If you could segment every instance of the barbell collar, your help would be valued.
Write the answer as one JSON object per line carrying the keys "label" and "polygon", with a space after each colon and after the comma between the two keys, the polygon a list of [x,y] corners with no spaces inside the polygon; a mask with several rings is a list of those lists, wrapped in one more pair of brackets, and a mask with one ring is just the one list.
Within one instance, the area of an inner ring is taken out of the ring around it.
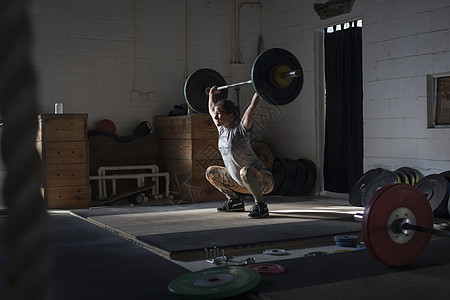
{"label": "barbell collar", "polygon": [[416,225],[405,222],[402,222],[401,227],[402,229],[419,231],[422,232],[433,234],[439,236],[446,237],[450,237],[450,231],[445,231],[432,228],[429,228]]}
{"label": "barbell collar", "polygon": [[286,79],[289,78],[297,78],[302,76],[302,74],[301,70],[297,70],[299,69],[288,72],[284,72],[282,75],[282,77]]}
{"label": "barbell collar", "polygon": [[363,218],[363,214],[361,213],[357,213],[355,214],[354,215],[354,220],[361,223]]}

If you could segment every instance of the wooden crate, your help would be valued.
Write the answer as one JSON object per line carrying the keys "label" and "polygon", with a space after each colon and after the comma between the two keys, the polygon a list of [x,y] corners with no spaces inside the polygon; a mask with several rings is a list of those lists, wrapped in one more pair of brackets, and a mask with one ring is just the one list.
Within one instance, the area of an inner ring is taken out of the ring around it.
{"label": "wooden crate", "polygon": [[85,141],[87,136],[87,126],[86,122],[87,118],[87,114],[41,114],[40,118],[38,136],[38,140],[47,142],[52,141]]}
{"label": "wooden crate", "polygon": [[185,159],[190,160],[194,159],[201,160],[214,160],[221,159],[221,155],[217,147],[217,139],[174,139],[170,140],[160,140],[160,157],[163,158],[168,159],[172,158],[177,159]]}
{"label": "wooden crate", "polygon": [[90,186],[86,185],[81,186],[59,187],[49,187],[45,188],[44,194],[44,198],[49,208],[67,209],[71,209],[84,208],[89,207],[91,202],[91,191]]}
{"label": "wooden crate", "polygon": [[160,116],[156,117],[155,126],[156,133],[159,139],[159,149],[158,164],[161,171],[166,171],[170,173],[170,189],[172,193],[176,198],[190,202],[201,202],[225,199],[225,196],[210,184],[205,177],[205,171],[208,166],[215,165],[224,165],[219,150],[217,149],[218,137],[218,131],[209,115],[195,114],[185,116]]}
{"label": "wooden crate", "polygon": [[185,116],[156,116],[156,126],[155,130],[157,135],[160,140],[181,139],[217,139],[218,137],[218,132],[214,123],[209,115],[201,114],[193,114]]}
{"label": "wooden crate", "polygon": [[45,175],[43,183],[43,195],[48,208],[61,209],[88,208],[91,204],[91,200],[89,180],[89,147],[87,135],[87,114],[41,114],[39,117],[39,129],[37,137],[37,148],[41,155],[45,170]]}

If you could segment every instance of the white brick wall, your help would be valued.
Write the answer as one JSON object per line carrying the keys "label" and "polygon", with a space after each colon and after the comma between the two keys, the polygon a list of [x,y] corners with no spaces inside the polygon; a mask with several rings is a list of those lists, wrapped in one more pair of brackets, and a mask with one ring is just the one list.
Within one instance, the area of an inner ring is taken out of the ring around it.
{"label": "white brick wall", "polygon": [[[427,129],[427,105],[426,74],[450,72],[450,2],[442,0],[355,1],[353,8],[351,13],[321,21],[313,9],[314,0],[300,1],[268,1],[263,7],[263,34],[267,48],[278,46],[286,47],[298,57],[305,70],[305,81],[304,88],[296,102],[289,105],[289,115],[297,115],[299,120],[294,123],[281,118],[268,125],[277,128],[267,131],[267,137],[283,145],[281,135],[290,137],[288,148],[277,144],[282,155],[291,155],[296,152],[302,155],[312,154],[317,158],[321,152],[316,147],[316,139],[323,139],[323,134],[316,129],[316,118],[308,120],[302,115],[300,103],[314,108],[317,102],[315,75],[318,70],[314,58],[317,54],[312,37],[317,34],[318,29],[342,22],[359,18],[363,19],[364,139],[364,166],[366,170],[378,166],[393,170],[406,165],[417,168],[425,174],[448,170],[450,165],[450,129]],[[291,134],[292,130],[299,132],[297,136]],[[303,143],[307,137],[313,142]],[[289,133],[282,133],[288,128]]]}
{"label": "white brick wall", "polygon": [[[152,122],[155,115],[168,114],[175,104],[185,103],[183,89],[186,76],[199,68],[213,68],[220,72],[226,79],[230,79],[232,10],[232,1],[224,0],[205,1],[161,0],[152,1],[134,0],[84,0],[58,1],[33,1],[31,9],[34,34],[33,57],[40,82],[39,106],[41,112],[53,112],[54,102],[63,102],[65,112],[87,112],[89,130],[100,120],[107,117],[116,123],[119,135],[128,135],[140,121],[145,120]],[[256,56],[261,24],[261,8],[256,5],[243,5],[240,12],[241,40],[241,52],[248,71]],[[130,95],[133,87],[139,92],[150,92],[156,97],[156,101],[130,101]],[[185,2],[187,6],[188,44],[186,55],[185,32]],[[251,97],[251,88],[241,96]],[[236,97],[231,90],[230,98]]]}
{"label": "white brick wall", "polygon": [[[406,165],[418,168],[426,173],[450,168],[450,129],[426,129],[426,74],[450,72],[450,2],[446,0],[355,1],[352,13],[321,21],[312,6],[317,0],[262,0],[262,5],[243,5],[240,12],[240,45],[245,68],[249,73],[257,52],[261,29],[265,48],[278,47],[286,48],[298,57],[302,65],[305,77],[303,90],[296,101],[288,105],[263,111],[258,135],[275,143],[279,156],[317,158],[320,154],[316,144],[324,137],[318,131],[316,82],[317,68],[315,40],[320,29],[330,25],[358,18],[363,18],[364,105],[365,169],[381,166],[391,169]],[[173,106],[184,102],[183,88],[186,74],[185,55],[184,0],[135,1],[134,19],[135,25],[133,30],[133,0],[82,0],[60,1],[41,0],[33,2],[31,13],[35,32],[33,56],[40,82],[40,107],[42,112],[53,112],[54,102],[64,102],[65,112],[88,112],[90,129],[101,119],[108,118],[116,122],[119,134],[126,135],[142,120],[152,121],[155,115],[167,114]],[[231,77],[232,0],[187,0],[188,22],[187,73],[206,67],[218,70],[230,83]],[[156,93],[156,101],[130,101],[130,92],[134,84],[135,90]],[[245,108],[252,93],[251,87],[241,89],[241,104]],[[230,90],[230,98],[235,99],[236,95]],[[134,31],[135,45],[132,37]]]}

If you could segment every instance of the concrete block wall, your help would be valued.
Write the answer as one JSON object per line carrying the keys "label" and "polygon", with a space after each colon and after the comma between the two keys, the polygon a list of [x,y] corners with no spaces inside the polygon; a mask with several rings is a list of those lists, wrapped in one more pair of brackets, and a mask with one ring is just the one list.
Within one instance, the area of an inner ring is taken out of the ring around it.
{"label": "concrete block wall", "polygon": [[[144,120],[152,122],[155,115],[167,115],[174,105],[185,103],[183,87],[188,75],[199,68],[212,68],[221,73],[227,81],[232,80],[232,47],[233,1],[213,0],[169,0],[144,1],[140,0],[39,0],[33,2],[30,10],[34,34],[33,58],[40,82],[39,93],[40,112],[49,113],[54,112],[54,102],[64,103],[64,112],[88,112],[88,127],[93,129],[99,120],[106,118],[115,121],[118,135],[130,135],[138,123]],[[256,56],[261,27],[261,10],[259,5],[243,5],[240,10],[240,48],[242,55],[240,63],[250,76],[251,65]],[[240,93],[247,98],[251,97],[251,87]],[[234,91],[230,91],[230,98],[236,98]]]}
{"label": "concrete block wall", "polygon": [[294,157],[303,156],[312,158],[320,161],[321,152],[318,146],[323,136],[318,127],[318,98],[316,93],[318,68],[317,61],[318,51],[315,47],[314,39],[318,37],[321,28],[357,19],[363,19],[364,141],[364,170],[376,167],[382,167],[392,170],[402,166],[410,166],[418,169],[425,174],[437,173],[450,169],[450,128],[427,129],[427,97],[426,74],[450,72],[450,2],[443,0],[422,1],[418,0],[388,0],[374,1],[356,0],[350,13],[325,20],[321,20],[312,7],[316,0],[302,1],[279,0],[264,2],[262,14],[263,34],[266,47],[281,46],[293,52],[298,57],[304,68],[305,78],[304,88],[296,101],[281,109],[282,117],[268,121],[267,137],[278,144],[282,155]]}
{"label": "concrete block wall", "polygon": [[[302,157],[320,161],[320,143],[323,138],[318,111],[318,60],[317,38],[321,29],[331,25],[361,18],[363,22],[365,170],[379,166],[392,169],[405,165],[417,168],[426,174],[450,169],[450,129],[426,129],[426,74],[450,72],[450,41],[449,20],[450,5],[447,0],[405,0],[355,1],[352,12],[322,21],[313,9],[314,0],[261,0],[259,4],[238,5],[244,1],[228,0],[157,0],[153,1],[131,0],[39,0],[32,2],[31,12],[34,34],[33,58],[39,78],[39,105],[42,112],[53,112],[54,102],[63,102],[65,112],[89,112],[88,127],[93,128],[99,119],[108,118],[116,122],[119,135],[128,135],[141,120],[153,121],[155,115],[167,114],[175,104],[184,103],[183,87],[186,77],[196,69],[208,67],[219,71],[228,82],[241,81],[250,78],[236,78],[241,73],[250,72],[252,64],[258,53],[260,36],[265,48],[282,47],[296,55],[302,64],[305,78],[303,90],[297,100],[283,107],[262,106],[255,128],[257,136],[272,141],[281,157]],[[239,45],[242,56],[236,67],[233,35],[233,14],[239,6]],[[242,87],[240,93],[241,109],[245,109],[253,89]],[[231,89],[229,98],[236,99],[236,93]]]}
{"label": "concrete block wall", "polygon": [[[367,53],[364,59],[364,81],[365,149],[365,167],[379,166],[392,169],[407,165],[417,168],[425,174],[437,173],[450,169],[450,128],[427,129],[427,91],[426,78],[427,74],[450,73],[450,20],[447,15],[450,11],[450,2],[435,0],[432,1],[383,1],[369,5],[372,12],[365,15],[363,31],[364,49]],[[371,146],[382,143],[383,152]]]}

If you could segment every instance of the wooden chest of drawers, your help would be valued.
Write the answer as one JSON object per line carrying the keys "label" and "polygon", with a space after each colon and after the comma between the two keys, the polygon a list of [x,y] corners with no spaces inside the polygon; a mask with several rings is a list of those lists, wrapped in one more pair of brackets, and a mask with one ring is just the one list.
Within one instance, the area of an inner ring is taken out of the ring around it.
{"label": "wooden chest of drawers", "polygon": [[45,170],[45,175],[43,185],[43,195],[48,207],[52,209],[65,209],[88,208],[91,203],[91,195],[89,181],[89,147],[87,135],[87,114],[41,114],[39,117],[39,128],[37,140],[37,146],[38,150],[41,154]]}
{"label": "wooden chest of drawers", "polygon": [[176,198],[188,201],[197,202],[214,201],[216,200],[225,199],[225,196],[210,184],[205,177],[205,171],[208,166],[215,165],[219,165],[223,166],[223,162],[220,153],[217,148],[218,133],[214,124],[209,115],[195,114],[183,116],[157,116],[155,120],[155,128],[159,141],[159,152],[158,163],[160,170],[170,172],[171,177],[170,188],[171,192]]}

